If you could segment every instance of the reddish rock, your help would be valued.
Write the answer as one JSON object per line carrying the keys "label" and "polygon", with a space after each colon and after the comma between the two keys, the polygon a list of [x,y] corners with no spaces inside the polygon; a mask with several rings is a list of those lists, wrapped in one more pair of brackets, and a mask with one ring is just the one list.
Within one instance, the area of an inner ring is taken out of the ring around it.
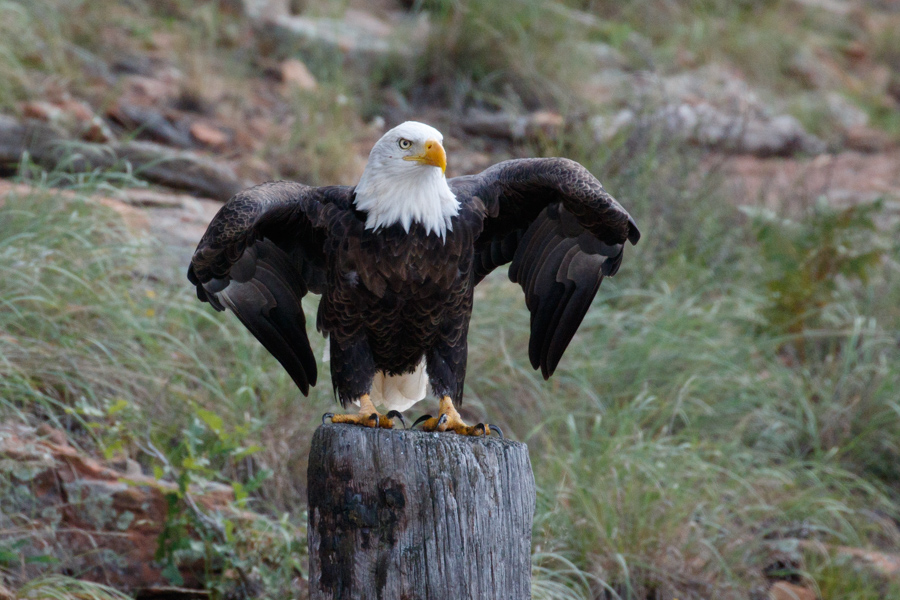
{"label": "reddish rock", "polygon": [[65,129],[72,130],[83,140],[103,143],[111,141],[114,137],[108,126],[97,116],[86,103],[69,98],[65,98],[56,102],[38,101],[25,102],[21,106],[23,116],[63,126]]}
{"label": "reddish rock", "polygon": [[318,84],[315,78],[303,62],[297,59],[288,59],[281,63],[279,67],[279,74],[281,81],[290,87],[308,91],[316,89]]}
{"label": "reddish rock", "polygon": [[732,197],[744,202],[753,200],[774,209],[784,197],[816,198],[823,195],[833,202],[850,203],[866,202],[882,197],[892,200],[900,199],[900,150],[892,150],[878,154],[864,154],[857,152],[844,152],[834,155],[823,155],[815,158],[783,159],[760,159],[752,157],[736,157],[723,161],[718,158],[714,165],[726,178],[726,188]]}
{"label": "reddish rock", "polygon": [[869,57],[869,50],[863,43],[857,40],[853,40],[842,49],[844,55],[853,60],[863,60]]}
{"label": "reddish rock", "polygon": [[[68,444],[63,434],[46,425],[37,430],[20,425],[0,426],[0,472],[14,482],[28,487],[35,506],[42,507],[39,514],[47,523],[32,518],[30,526],[35,532],[22,552],[46,555],[49,548],[62,566],[79,572],[79,577],[133,590],[139,590],[168,584],[154,558],[167,513],[167,494],[178,490],[175,484],[141,474],[122,461],[129,474],[86,456]],[[208,512],[227,511],[238,519],[242,516],[228,507],[234,499],[230,486],[214,485],[190,491],[199,506]],[[182,572],[187,587],[200,585],[190,569]]]}
{"label": "reddish rock", "polygon": [[131,103],[148,105],[161,105],[166,100],[177,96],[179,90],[176,84],[158,79],[137,75],[131,75],[124,78],[125,95]]}
{"label": "reddish rock", "polygon": [[90,121],[96,117],[94,112],[86,103],[72,99],[65,99],[58,103],[58,107],[66,113],[71,115],[76,119],[82,122]]}
{"label": "reddish rock", "polygon": [[769,596],[770,600],[819,600],[814,592],[807,588],[783,581],[778,581],[769,589]]}
{"label": "reddish rock", "polygon": [[[825,545],[821,548],[816,548],[822,551],[831,552],[843,558],[848,558],[873,569],[885,577],[894,578],[900,578],[900,554],[890,554],[882,552],[860,548],[856,548],[844,546],[833,546]],[[813,544],[803,544],[808,547],[813,547]]]}
{"label": "reddish rock", "polygon": [[864,125],[852,127],[846,130],[845,135],[844,144],[848,149],[857,151],[870,153],[883,152],[895,144],[895,140],[888,134],[884,132]]}
{"label": "reddish rock", "polygon": [[219,129],[201,122],[194,122],[190,128],[190,132],[193,138],[202,144],[211,148],[220,149],[225,147],[229,141],[229,136]]}
{"label": "reddish rock", "polygon": [[21,107],[23,117],[39,119],[43,121],[52,122],[58,121],[62,116],[62,112],[60,108],[49,102],[41,101],[30,101],[22,104]]}

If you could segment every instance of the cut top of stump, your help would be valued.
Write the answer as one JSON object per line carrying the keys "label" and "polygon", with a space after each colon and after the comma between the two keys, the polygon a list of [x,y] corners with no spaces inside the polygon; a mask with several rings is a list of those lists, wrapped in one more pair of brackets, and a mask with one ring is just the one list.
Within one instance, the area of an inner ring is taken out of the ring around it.
{"label": "cut top of stump", "polygon": [[310,588],[311,599],[418,598],[530,599],[531,532],[535,503],[534,480],[526,445],[506,439],[333,424],[320,427],[313,437],[308,472],[309,506]]}

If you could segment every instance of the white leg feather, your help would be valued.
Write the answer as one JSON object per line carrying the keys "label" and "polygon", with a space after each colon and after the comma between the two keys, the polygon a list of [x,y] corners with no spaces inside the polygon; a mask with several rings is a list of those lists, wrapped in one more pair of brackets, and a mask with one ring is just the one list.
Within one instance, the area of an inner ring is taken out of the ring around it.
{"label": "white leg feather", "polygon": [[[385,412],[392,410],[404,411],[426,397],[428,378],[424,356],[413,373],[393,376],[387,376],[381,371],[377,371],[373,380],[370,398],[373,404],[384,407]],[[322,358],[323,362],[330,362],[330,338],[326,337]],[[359,406],[359,401],[354,399],[353,404]]]}
{"label": "white leg feather", "polygon": [[419,401],[425,398],[427,390],[428,378],[424,356],[414,372],[401,375],[387,376],[381,371],[377,372],[373,381],[370,396],[374,404],[383,406],[386,411],[395,410],[403,412]]}

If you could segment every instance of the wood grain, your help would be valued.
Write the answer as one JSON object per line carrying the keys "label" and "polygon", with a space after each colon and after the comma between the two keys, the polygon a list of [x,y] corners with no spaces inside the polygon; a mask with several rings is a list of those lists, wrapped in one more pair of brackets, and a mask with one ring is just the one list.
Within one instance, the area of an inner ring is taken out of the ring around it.
{"label": "wood grain", "polygon": [[308,470],[309,504],[310,600],[530,599],[531,532],[535,501],[534,480],[526,445],[508,440],[413,431],[376,429],[347,425],[322,425],[313,437]]}

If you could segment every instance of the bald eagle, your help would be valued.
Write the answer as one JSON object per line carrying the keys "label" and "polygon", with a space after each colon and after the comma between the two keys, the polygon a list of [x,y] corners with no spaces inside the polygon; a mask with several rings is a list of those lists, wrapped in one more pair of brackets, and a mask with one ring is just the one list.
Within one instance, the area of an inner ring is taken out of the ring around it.
{"label": "bald eagle", "polygon": [[[637,243],[641,235],[633,219],[582,164],[562,158],[508,160],[477,174],[446,179],[446,156],[440,131],[419,122],[406,122],[388,131],[374,146],[358,185],[314,187],[286,181],[265,183],[237,194],[214,216],[191,261],[187,276],[201,299],[220,311],[228,307],[287,371],[305,396],[317,378],[317,362],[309,343],[301,300],[309,292],[321,295],[316,329],[328,338],[332,384],[342,406],[359,403],[359,414],[327,415],[332,421],[390,428],[395,417],[426,396],[427,383],[440,401],[438,417],[423,416],[422,429],[472,435],[491,434],[492,425],[465,425],[454,406],[462,402],[467,359],[467,337],[475,286],[496,267],[509,264],[508,277],[521,285],[531,317],[529,362],[547,378],[551,377],[605,276],[613,276],[621,265],[625,240]],[[376,404],[389,412],[379,414]]]}

